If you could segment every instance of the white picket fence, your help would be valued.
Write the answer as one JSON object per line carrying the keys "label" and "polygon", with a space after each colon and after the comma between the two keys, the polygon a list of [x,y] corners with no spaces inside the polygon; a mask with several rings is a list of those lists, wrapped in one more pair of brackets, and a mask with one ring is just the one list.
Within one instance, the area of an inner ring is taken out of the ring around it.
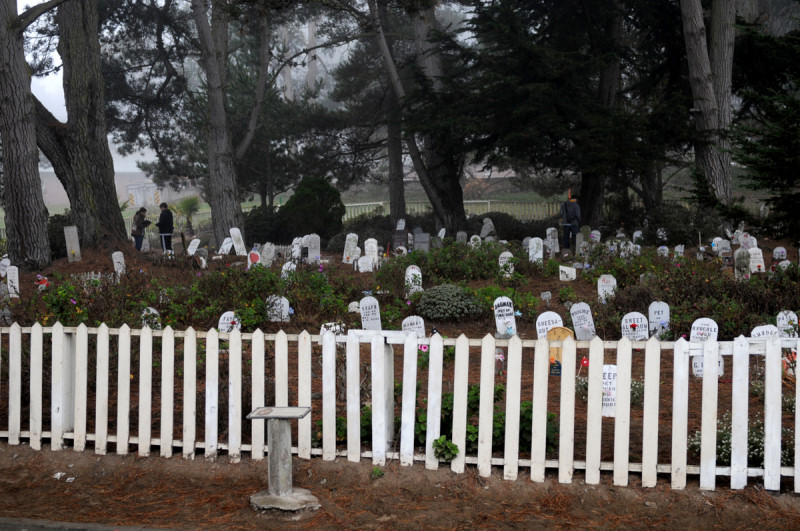
{"label": "white picket fence", "polygon": [[[751,477],[763,477],[764,488],[779,491],[782,477],[794,477],[794,491],[800,493],[800,467],[781,467],[781,427],[797,430],[799,415],[782,427],[782,349],[798,348],[798,339],[755,339],[741,337],[732,342],[643,342],[594,340],[589,342],[481,338],[421,338],[400,332],[351,331],[346,335],[231,333],[140,329],[99,327],[15,326],[0,328],[0,368],[7,367],[6,378],[0,377],[0,429],[0,438],[15,446],[25,439],[36,450],[48,439],[52,450],[84,451],[91,442],[96,453],[104,455],[111,444],[118,454],[127,454],[132,446],[143,457],[156,447],[163,458],[179,447],[184,458],[193,458],[198,450],[209,460],[224,452],[236,463],[246,451],[252,459],[263,459],[266,450],[264,420],[255,420],[248,441],[243,436],[247,409],[267,405],[315,406],[314,418],[322,420],[321,447],[312,447],[312,416],[298,421],[293,452],[305,460],[320,454],[324,460],[370,458],[376,466],[397,458],[403,466],[422,460],[429,470],[441,466],[431,444],[439,435],[444,381],[453,390],[452,441],[463,450],[467,435],[467,396],[470,383],[480,385],[477,455],[458,454],[449,465],[454,472],[463,473],[467,464],[476,466],[480,476],[490,476],[493,466],[502,467],[504,479],[515,480],[525,468],[533,481],[543,482],[546,470],[555,469],[560,483],[572,483],[575,470],[583,470],[586,484],[598,484],[603,470],[612,472],[614,485],[627,485],[631,474],[640,474],[642,487],[655,487],[658,474],[670,475],[672,489],[684,489],[688,475],[698,475],[700,488],[714,490],[718,477],[730,476],[730,488],[742,489]],[[716,466],[718,394],[722,385],[731,385],[730,413],[732,421],[731,466]],[[576,459],[575,442],[584,435],[576,432],[576,370],[581,352],[589,358],[584,459]],[[716,367],[720,355],[733,373],[729,383],[711,370],[704,371],[701,403],[690,403],[691,355],[703,357],[704,367]],[[505,445],[503,453],[491,450],[495,384],[505,384]],[[635,355],[643,369],[644,393],[641,432],[631,431],[631,382]],[[618,366],[615,418],[601,417],[603,365],[613,361]],[[748,423],[755,418],[764,419],[764,468],[748,468]],[[529,399],[533,402],[530,459],[519,458],[520,402]],[[689,411],[701,414],[702,442],[699,465],[688,463]],[[365,364],[370,368],[371,440],[360,440]],[[548,399],[551,409],[557,404],[559,424],[557,459],[546,459]],[[764,411],[751,411],[750,366],[764,370]],[[427,407],[425,452],[414,446],[414,423],[419,405]],[[613,461],[601,461],[602,423],[613,422]],[[562,347],[562,375],[550,386],[550,347]],[[427,378],[418,388],[418,347],[429,344]],[[336,413],[346,416],[346,448],[337,448]],[[667,431],[671,442],[670,462],[659,462],[659,445]],[[670,408],[660,408],[664,382],[672,379]],[[505,350],[506,370],[496,375],[496,348]],[[455,346],[455,360],[445,374],[444,347]],[[641,462],[631,462],[630,444],[641,441]],[[402,381],[402,396],[395,405],[395,379]],[[131,412],[136,412],[138,430],[131,434]],[[470,365],[479,372],[479,382],[470,382]],[[395,356],[401,355],[402,374],[395,374]],[[523,395],[523,371],[533,373]],[[243,363],[250,367],[252,378],[243,380]],[[346,389],[344,404],[336,404],[342,385]],[[49,431],[44,431],[45,408],[49,408]],[[794,457],[800,457],[800,439],[795,438]],[[269,383],[274,385],[274,397],[264,395]],[[395,415],[399,410],[399,434],[395,435]],[[180,422],[181,436],[175,437],[176,423]],[[87,428],[88,419],[94,420],[91,434]],[[556,387],[558,396],[547,396]]]}

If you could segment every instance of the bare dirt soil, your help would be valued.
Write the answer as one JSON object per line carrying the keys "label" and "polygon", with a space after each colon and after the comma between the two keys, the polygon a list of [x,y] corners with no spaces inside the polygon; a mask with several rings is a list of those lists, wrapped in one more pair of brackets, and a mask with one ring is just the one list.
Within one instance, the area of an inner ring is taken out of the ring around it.
{"label": "bare dirt soil", "polygon": [[177,457],[97,456],[90,452],[32,450],[27,446],[0,445],[0,517],[157,528],[198,529],[234,529],[297,528],[326,529],[589,528],[796,529],[800,526],[800,498],[790,493],[776,494],[750,487],[740,492],[721,488],[716,492],[703,492],[693,483],[683,491],[671,490],[665,476],[654,489],[612,486],[610,475],[604,475],[600,485],[588,486],[578,476],[571,485],[560,485],[551,474],[543,484],[532,483],[524,468],[516,481],[503,481],[501,469],[494,469],[491,478],[480,478],[473,467],[460,476],[445,468],[428,472],[420,462],[409,468],[390,461],[383,469],[383,477],[373,479],[369,460],[356,464],[339,457],[335,462],[294,460],[294,486],[308,489],[318,498],[321,509],[306,513],[257,512],[249,506],[249,496],[267,488],[267,462],[246,459],[235,465],[222,458],[212,463],[201,458],[191,461]]}
{"label": "bare dirt soil", "polygon": [[[367,458],[356,465],[341,457],[331,463],[316,457],[309,461],[294,458],[294,486],[309,489],[322,505],[318,511],[296,514],[254,511],[249,504],[249,496],[267,488],[267,461],[253,461],[247,456],[235,465],[222,455],[216,460],[172,458],[106,455],[68,450],[56,452],[0,443],[0,518],[35,519],[123,526],[188,529],[251,529],[274,528],[349,529],[562,528],[645,528],[800,529],[800,499],[792,491],[792,484],[785,480],[781,493],[771,493],[753,485],[739,492],[726,489],[727,478],[718,478],[717,492],[701,492],[693,477],[685,491],[670,490],[668,475],[661,476],[657,488],[643,489],[634,473],[628,487],[613,486],[610,473],[604,473],[600,485],[586,486],[579,471],[571,484],[561,485],[551,470],[545,483],[533,483],[524,467],[516,481],[503,481],[502,470],[495,468],[490,478],[479,477],[475,468],[468,466],[465,474],[454,474],[447,467],[428,472],[421,462],[407,468],[392,460],[382,469],[383,477],[373,477],[373,466]],[[112,272],[110,254],[87,251],[80,262],[72,264],[60,259],[45,273]],[[477,338],[493,330],[493,321],[437,327],[451,338],[463,333]],[[539,277],[531,280],[525,291],[558,293],[559,282]],[[130,252],[125,257],[129,268],[146,268],[155,275],[151,257]],[[35,274],[21,275],[22,297],[30,296],[35,288]],[[517,327],[522,338],[535,339],[535,323],[520,320]],[[574,283],[576,296],[587,299],[597,295],[591,286]],[[554,300],[552,309],[564,315],[566,309]],[[331,266],[342,267],[332,255]],[[634,417],[632,430],[640,430]],[[585,414],[579,406],[576,416]]]}

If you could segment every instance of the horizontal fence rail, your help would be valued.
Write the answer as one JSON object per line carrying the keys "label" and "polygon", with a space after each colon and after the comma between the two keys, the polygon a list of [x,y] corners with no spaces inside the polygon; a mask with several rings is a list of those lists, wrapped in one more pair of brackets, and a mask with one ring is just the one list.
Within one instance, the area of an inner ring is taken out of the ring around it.
{"label": "horizontal fence rail", "polygon": [[[57,324],[51,327],[0,327],[0,438],[15,446],[25,440],[36,450],[49,441],[51,449],[149,455],[216,458],[223,453],[237,463],[245,452],[258,461],[267,451],[264,420],[245,421],[248,412],[263,405],[312,407],[312,413],[293,426],[293,452],[301,458],[370,460],[378,466],[395,459],[406,467],[421,461],[428,470],[446,466],[463,474],[466,465],[475,466],[480,476],[490,476],[493,467],[501,467],[504,480],[516,480],[523,470],[534,482],[544,481],[546,470],[556,471],[559,483],[572,483],[575,471],[582,470],[587,484],[599,484],[602,472],[611,472],[615,485],[628,485],[632,473],[641,477],[642,487],[655,487],[658,475],[669,476],[672,489],[685,489],[688,476],[698,476],[700,489],[713,490],[719,477],[728,477],[731,489],[742,489],[755,477],[769,490],[780,490],[782,479],[794,479],[794,491],[800,493],[799,444],[783,445],[786,431],[795,433],[800,419],[794,406],[787,412],[786,402],[796,403],[799,394],[786,375],[784,354],[798,348],[798,338],[738,338],[734,341],[704,343],[644,341],[563,341],[481,338],[419,338],[413,333],[350,330],[347,334],[225,333],[193,330],[67,327]],[[749,464],[748,428],[754,421],[763,427],[763,466]],[[730,420],[729,464],[718,464],[717,425],[722,416]],[[607,417],[604,384],[608,365],[615,364],[616,401]],[[445,432],[459,450],[449,463],[437,457],[437,439]],[[688,450],[695,430],[701,434],[698,458]],[[692,364],[706,367],[701,378],[692,377]],[[560,358],[560,374],[552,373],[554,351]],[[634,404],[635,388],[641,390],[641,404]],[[752,394],[757,380],[761,395]]]}

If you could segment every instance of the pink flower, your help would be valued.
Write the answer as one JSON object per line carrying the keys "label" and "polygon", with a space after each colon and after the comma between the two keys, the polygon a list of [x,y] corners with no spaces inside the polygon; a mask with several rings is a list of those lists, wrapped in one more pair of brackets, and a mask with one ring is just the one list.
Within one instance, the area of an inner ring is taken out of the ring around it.
{"label": "pink flower", "polygon": [[427,352],[429,348],[429,346],[424,344],[422,345],[420,345],[419,350],[421,350],[423,352]]}
{"label": "pink flower", "polygon": [[411,301],[409,299],[407,302],[407,305],[411,305]]}

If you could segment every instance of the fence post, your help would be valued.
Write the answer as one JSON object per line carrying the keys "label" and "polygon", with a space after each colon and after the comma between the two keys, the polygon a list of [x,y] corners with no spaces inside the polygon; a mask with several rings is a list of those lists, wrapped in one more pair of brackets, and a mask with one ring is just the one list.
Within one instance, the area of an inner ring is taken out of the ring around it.
{"label": "fence post", "polygon": [[491,474],[492,440],[494,404],[494,396],[495,346],[495,339],[488,333],[482,340],[481,350],[480,377],[479,420],[477,465],[479,475],[488,478]]}
{"label": "fence post", "polygon": [[[312,389],[311,374],[312,354],[311,335],[305,330],[299,335],[298,342],[298,405],[301,407],[312,407]],[[298,440],[297,445],[299,458],[307,459],[311,459],[311,449],[312,419],[310,414],[298,420]]]}
{"label": "fence post", "polygon": [[213,328],[208,331],[206,338],[205,405],[205,460],[216,461],[218,449],[218,437],[219,373],[219,332]]}
{"label": "fence post", "polygon": [[[347,426],[347,457],[349,462],[359,462],[361,455],[361,436],[360,431],[361,399],[360,392],[361,388],[360,371],[360,343],[356,334],[348,333],[346,345],[345,366]],[[334,358],[336,353],[336,343],[331,338],[331,347]],[[336,395],[334,378],[332,397],[334,400]]]}
{"label": "fence post", "polygon": [[426,470],[437,470],[439,464],[438,459],[434,454],[433,443],[441,434],[442,377],[443,373],[443,346],[442,337],[437,333],[432,336],[429,347],[429,360],[427,414],[426,447]]}
{"label": "fence post", "polygon": [[323,435],[322,444],[322,452],[323,460],[330,461],[335,460],[336,450],[336,385],[335,366],[336,350],[335,337],[332,332],[326,330],[323,335],[322,342],[322,420],[322,431]]}
{"label": "fence post", "polygon": [[386,406],[387,402],[385,383],[386,368],[385,363],[386,356],[384,337],[380,335],[374,335],[371,341],[371,359],[372,409],[372,441],[373,465],[383,466],[386,460],[387,430]]}
{"label": "fence post", "polygon": [[747,483],[748,434],[749,392],[749,343],[743,335],[735,338],[732,359],[731,439],[731,489],[743,489]]}
{"label": "fence post", "polygon": [[74,334],[65,332],[62,323],[56,323],[53,327],[52,342],[51,427],[51,450],[56,451],[63,449],[64,441],[63,434],[72,431],[74,427],[74,396],[75,372],[73,356],[75,339]]}
{"label": "fence post", "polygon": [[31,371],[30,390],[31,402],[30,429],[31,433],[30,442],[31,448],[35,450],[41,450],[42,427],[43,421],[43,328],[38,322],[33,325],[31,333]]}
{"label": "fence post", "polygon": [[718,388],[719,375],[718,368],[719,358],[717,341],[707,340],[703,345],[703,366],[702,399],[701,409],[702,413],[701,423],[700,490],[714,490],[716,474],[717,428]]}
{"label": "fence post", "polygon": [[469,351],[469,339],[462,333],[456,341],[454,376],[453,421],[452,432],[453,443],[457,445],[460,450],[451,463],[451,470],[456,473],[463,473],[465,465],[467,413],[468,381]]}
{"label": "fence post", "polygon": [[562,342],[562,364],[560,408],[559,455],[559,482],[563,484],[572,482],[574,467],[575,418],[575,376],[576,354],[576,344],[574,339],[570,337]]}
{"label": "fence post", "polygon": [[769,336],[766,341],[764,400],[765,407],[764,416],[764,487],[768,490],[780,490],[781,445],[782,387],[782,354],[778,336]]}
{"label": "fence post", "polygon": [[409,466],[413,465],[414,454],[415,422],[416,404],[417,364],[418,348],[416,334],[407,334],[404,343],[403,391],[402,396],[400,446],[400,466]]}
{"label": "fence post", "polygon": [[[228,450],[230,462],[237,463],[241,461],[242,425],[241,419],[243,415],[242,400],[242,346],[241,331],[234,330],[229,333],[229,354],[228,359],[229,369],[228,388],[229,392],[228,401]],[[288,441],[291,448],[291,434]]]}
{"label": "fence post", "polygon": [[76,337],[75,362],[75,414],[73,447],[75,451],[84,451],[86,443],[87,413],[88,405],[88,331],[85,324],[81,323],[78,327]]}
{"label": "fence post", "polygon": [[682,491],[686,485],[686,481],[688,418],[689,357],[689,344],[685,338],[681,338],[674,344],[673,369],[672,434],[671,467],[671,488]]}
{"label": "fence post", "polygon": [[20,442],[21,420],[21,403],[22,363],[22,351],[21,328],[17,322],[11,326],[9,342],[9,443],[11,445],[18,445]]}
{"label": "fence post", "polygon": [[160,455],[167,458],[172,456],[173,437],[174,431],[173,425],[174,405],[174,377],[175,373],[174,368],[175,363],[174,348],[174,331],[169,325],[163,330],[162,339],[161,402],[160,441]]}

